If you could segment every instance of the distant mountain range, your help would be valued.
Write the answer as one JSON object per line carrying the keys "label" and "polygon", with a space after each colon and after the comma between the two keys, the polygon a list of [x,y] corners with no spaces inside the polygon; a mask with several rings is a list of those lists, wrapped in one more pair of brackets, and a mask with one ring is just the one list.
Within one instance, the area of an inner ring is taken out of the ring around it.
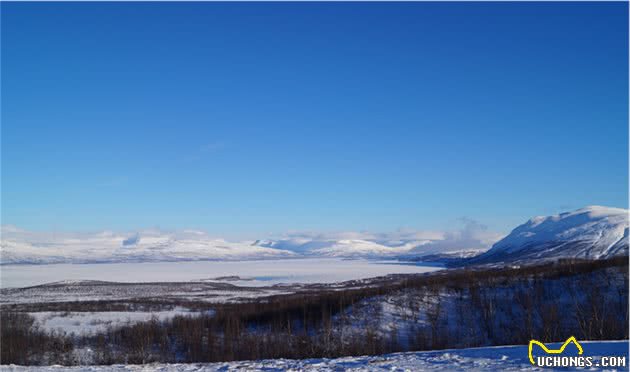
{"label": "distant mountain range", "polygon": [[392,257],[416,260],[463,264],[504,263],[549,260],[564,258],[598,259],[628,254],[628,210],[598,206],[589,206],[578,210],[557,215],[535,217],[514,229],[510,234],[497,242],[489,249],[475,249],[471,247],[464,249],[437,251],[431,248],[435,245],[435,240],[380,241],[352,239],[333,240],[301,239],[275,240],[257,240],[254,245],[291,251],[304,255],[343,257]]}
{"label": "distant mountain range", "polygon": [[356,239],[305,238],[269,240],[259,240],[253,243],[257,246],[286,250],[307,256],[315,256],[338,257],[350,258],[357,257],[395,257],[409,252],[422,246],[430,244],[433,240],[401,240],[391,241]]}
{"label": "distant mountain range", "polygon": [[156,230],[143,232],[132,236],[110,232],[104,232],[95,234],[45,233],[35,233],[10,227],[3,226],[0,254],[2,264],[32,264],[77,263],[136,262],[215,260],[249,260],[294,257],[295,253],[283,250],[255,246],[248,242],[230,242],[209,237],[204,232],[188,231],[173,233]]}
{"label": "distant mountain range", "polygon": [[448,236],[426,237],[412,235],[403,237],[379,236],[309,236],[241,242],[231,242],[210,237],[203,232],[190,230],[174,233],[167,233],[160,231],[145,231],[133,235],[108,232],[81,235],[60,233],[52,234],[34,233],[6,225],[2,227],[2,239],[0,243],[0,264],[39,264],[62,263],[179,261],[202,260],[248,260],[302,257],[387,258],[410,260],[435,261],[468,265],[481,264],[497,264],[572,258],[596,259],[628,254],[628,209],[589,206],[575,211],[547,217],[534,217],[488,248],[496,238],[492,235],[473,236],[469,233],[460,233],[457,239]]}

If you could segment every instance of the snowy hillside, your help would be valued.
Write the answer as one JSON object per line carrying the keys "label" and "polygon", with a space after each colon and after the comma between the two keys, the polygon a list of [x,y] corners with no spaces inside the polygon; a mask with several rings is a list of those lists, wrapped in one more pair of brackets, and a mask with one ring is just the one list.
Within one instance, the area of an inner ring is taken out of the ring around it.
{"label": "snowy hillside", "polygon": [[[527,371],[544,370],[544,368],[533,368],[528,359],[527,345],[509,346],[456,349],[436,351],[398,353],[374,356],[346,357],[334,359],[315,359],[299,360],[277,359],[200,364],[160,364],[69,367],[57,366],[34,367],[6,366],[0,367],[0,371],[39,371],[43,372],[80,371],[98,372],[103,371],[172,371],[225,371],[229,370],[264,371],[283,371],[288,370],[311,371],[417,371],[421,370],[442,371]],[[581,342],[585,356],[593,356],[597,364],[603,356],[628,356],[628,341],[593,341],[591,342]],[[551,346],[557,348],[561,345],[557,343]]]}
{"label": "snowy hillside", "polygon": [[596,259],[628,254],[628,210],[598,206],[590,206],[578,210],[545,217],[535,217],[515,229],[507,236],[495,244],[485,253],[468,261],[470,262],[509,262],[531,260],[543,260],[561,258],[575,258]]}

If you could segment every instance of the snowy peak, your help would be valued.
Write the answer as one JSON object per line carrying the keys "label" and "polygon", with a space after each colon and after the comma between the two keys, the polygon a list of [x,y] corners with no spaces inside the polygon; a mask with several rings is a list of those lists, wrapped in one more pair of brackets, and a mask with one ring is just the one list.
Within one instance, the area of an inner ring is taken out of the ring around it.
{"label": "snowy peak", "polygon": [[541,231],[547,228],[556,229],[566,226],[577,225],[584,223],[586,224],[597,221],[602,221],[606,223],[614,224],[620,222],[627,221],[628,211],[624,209],[599,206],[589,206],[570,212],[565,212],[557,215],[547,216],[538,216],[531,219],[524,225],[530,228],[536,228],[541,227]]}
{"label": "snowy peak", "polygon": [[531,259],[577,258],[596,259],[628,254],[628,210],[619,208],[612,208],[600,206],[589,206],[577,210],[556,215],[535,217],[514,229],[508,236],[493,245],[489,251],[473,260],[477,261],[509,261]]}

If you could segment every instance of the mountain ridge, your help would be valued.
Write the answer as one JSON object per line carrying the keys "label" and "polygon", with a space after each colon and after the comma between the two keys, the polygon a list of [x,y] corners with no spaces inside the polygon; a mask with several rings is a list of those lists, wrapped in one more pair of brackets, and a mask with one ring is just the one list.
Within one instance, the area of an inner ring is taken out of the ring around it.
{"label": "mountain ridge", "polygon": [[253,241],[231,242],[211,237],[203,232],[191,230],[170,233],[157,230],[148,230],[131,234],[104,232],[93,234],[43,234],[26,231],[9,225],[2,226],[2,239],[0,243],[0,264],[37,264],[182,261],[203,260],[254,260],[310,257],[365,258],[439,262],[456,265],[497,264],[570,258],[596,259],[628,254],[628,209],[588,206],[579,209],[554,215],[533,217],[515,228],[511,233],[499,240],[483,229],[465,230],[441,234],[399,233],[389,234],[349,233],[310,235],[305,234],[278,239],[261,239]]}
{"label": "mountain ridge", "polygon": [[465,264],[512,262],[551,260],[563,258],[599,259],[622,255],[628,255],[628,209],[615,208],[592,205],[572,211],[549,216],[537,216],[520,225],[504,238],[494,244],[488,251],[470,259],[466,260]]}

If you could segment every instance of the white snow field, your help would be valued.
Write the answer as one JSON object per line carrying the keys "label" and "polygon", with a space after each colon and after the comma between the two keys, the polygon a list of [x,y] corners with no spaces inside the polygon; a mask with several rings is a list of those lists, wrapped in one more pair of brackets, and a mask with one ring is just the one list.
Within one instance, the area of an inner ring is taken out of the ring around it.
{"label": "white snow field", "polygon": [[41,329],[48,332],[65,333],[83,336],[105,332],[108,327],[113,327],[115,328],[135,323],[148,321],[154,319],[161,321],[167,320],[177,315],[188,316],[199,316],[201,313],[182,308],[176,308],[172,310],[147,312],[148,311],[121,311],[87,312],[34,312],[28,314],[35,318],[35,324]]}
{"label": "white snow field", "polygon": [[203,261],[110,263],[94,264],[4,265],[0,266],[1,288],[10,288],[32,286],[61,281],[95,280],[128,283],[157,282],[215,281],[226,281],[233,285],[248,286],[266,286],[283,283],[330,283],[395,274],[424,273],[441,269],[436,266],[425,266],[395,261],[377,261],[362,259],[318,258],[242,261]]}
{"label": "white snow field", "polygon": [[[518,346],[505,346],[418,352],[408,352],[374,356],[348,357],[333,359],[318,359],[296,360],[278,359],[255,361],[247,361],[201,364],[160,364],[64,367],[60,366],[26,367],[9,365],[0,367],[0,371],[38,371],[42,372],[81,371],[97,372],[106,371],[144,371],[148,372],[159,371],[183,372],[200,371],[362,371],[551,371],[555,369],[533,367],[528,360],[527,345]],[[628,364],[628,340],[623,341],[603,341],[581,342],[584,352],[583,356],[594,356],[594,363],[600,362],[601,356],[625,356]],[[628,371],[628,366],[616,368],[592,368],[589,370],[608,371],[617,370]],[[561,368],[562,372],[581,369]],[[560,343],[550,345],[554,348],[558,348]]]}

